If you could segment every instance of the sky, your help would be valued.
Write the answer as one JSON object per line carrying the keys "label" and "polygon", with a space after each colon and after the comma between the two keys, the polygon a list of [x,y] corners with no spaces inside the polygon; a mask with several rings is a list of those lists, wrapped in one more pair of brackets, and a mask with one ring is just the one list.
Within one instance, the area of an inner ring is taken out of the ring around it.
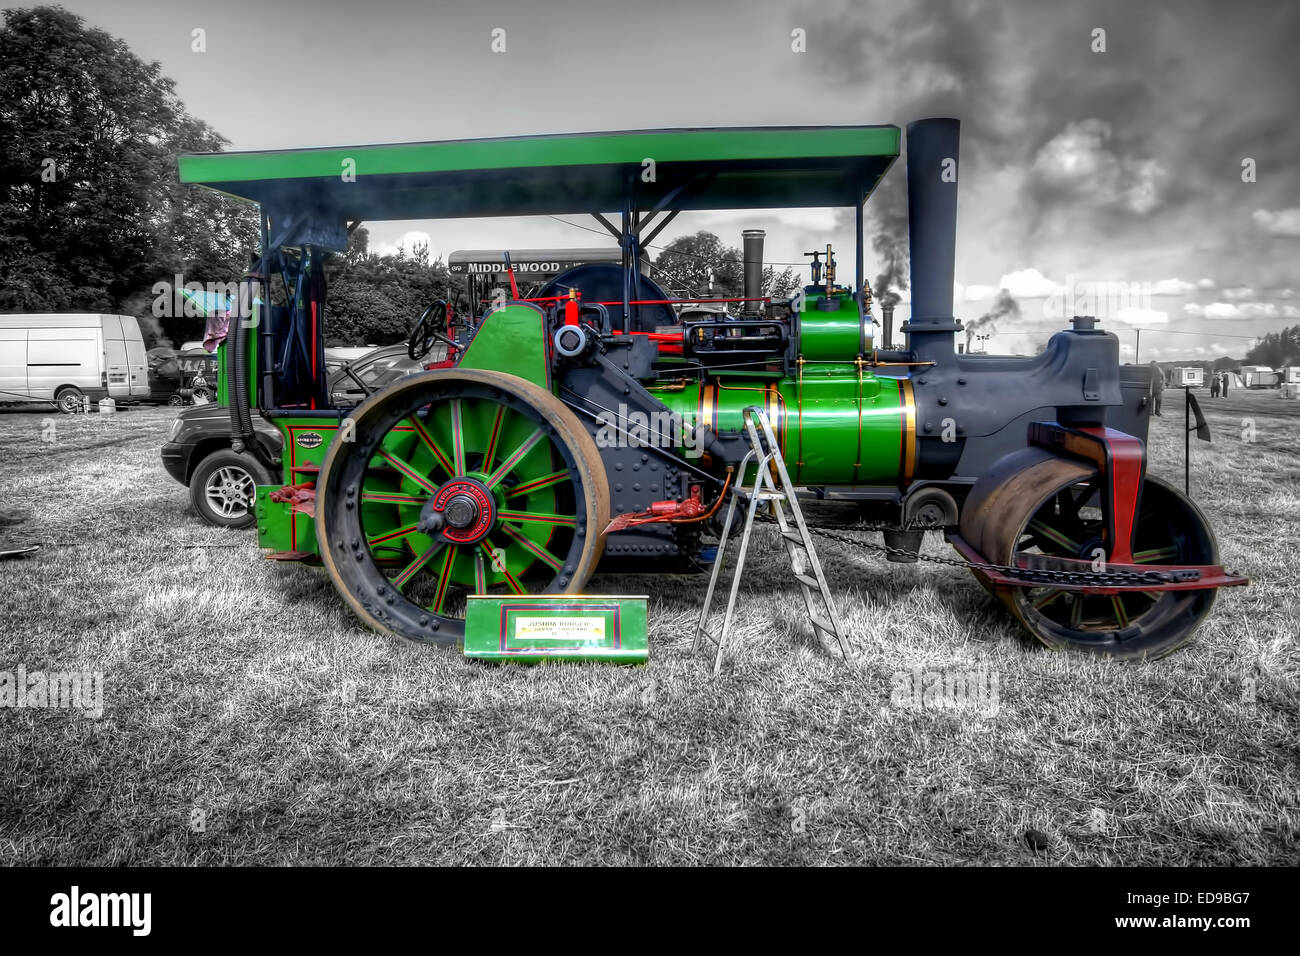
{"label": "sky", "polygon": [[[225,135],[233,149],[268,149],[681,126],[904,124],[931,115],[962,120],[956,314],[989,335],[988,351],[1033,353],[1076,311],[1095,311],[1120,338],[1123,359],[1174,361],[1243,354],[1252,337],[1300,322],[1300,124],[1293,120],[1300,87],[1300,5],[1292,0],[1073,2],[950,0],[746,0],[431,2],[427,0],[64,0],[63,6],[125,40],[141,58],[160,61],[189,111]],[[372,250],[427,239],[435,256],[460,248],[587,246],[598,242],[590,220],[566,216],[575,226],[544,218],[370,223]],[[769,262],[803,264],[802,251],[832,242],[843,267],[853,261],[851,210],[682,214],[656,243],[706,228],[739,247],[742,228],[765,227]],[[867,206],[868,235],[905,228],[901,158]],[[493,52],[493,30],[504,30],[505,51]],[[867,276],[881,268],[868,241]],[[204,30],[205,51],[194,51],[194,30]]]}

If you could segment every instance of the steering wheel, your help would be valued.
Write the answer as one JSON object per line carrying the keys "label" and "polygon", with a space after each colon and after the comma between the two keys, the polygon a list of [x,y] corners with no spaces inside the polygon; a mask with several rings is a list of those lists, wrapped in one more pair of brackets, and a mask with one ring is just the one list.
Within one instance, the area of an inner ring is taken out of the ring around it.
{"label": "steering wheel", "polygon": [[423,359],[431,350],[435,341],[441,341],[450,346],[455,346],[453,340],[442,331],[446,327],[447,303],[438,298],[421,315],[410,335],[408,342],[408,357],[415,361]]}

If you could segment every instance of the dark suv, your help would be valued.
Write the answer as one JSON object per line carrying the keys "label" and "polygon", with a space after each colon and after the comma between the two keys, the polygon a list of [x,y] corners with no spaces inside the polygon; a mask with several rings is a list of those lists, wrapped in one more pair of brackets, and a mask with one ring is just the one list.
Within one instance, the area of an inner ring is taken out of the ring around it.
{"label": "dark suv", "polygon": [[[255,519],[253,507],[257,485],[273,484],[279,480],[254,455],[232,451],[230,409],[213,403],[186,408],[179,413],[161,453],[164,467],[173,478],[189,487],[191,502],[199,516],[212,525],[233,528],[251,527]],[[359,405],[367,396],[441,358],[432,354],[419,361],[410,360],[406,342],[373,350],[329,375],[331,402],[337,409]],[[278,466],[282,447],[281,432],[255,412],[252,418],[257,439],[267,457]]]}

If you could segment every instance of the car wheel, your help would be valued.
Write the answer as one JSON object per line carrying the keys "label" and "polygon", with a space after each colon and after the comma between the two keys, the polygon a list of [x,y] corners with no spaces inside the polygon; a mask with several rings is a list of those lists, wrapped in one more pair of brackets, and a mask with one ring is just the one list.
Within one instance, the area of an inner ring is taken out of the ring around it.
{"label": "car wheel", "polygon": [[227,449],[211,453],[195,468],[189,484],[191,501],[196,511],[203,520],[215,526],[229,528],[244,528],[255,523],[256,485],[271,484],[273,480],[262,465],[250,456]]}
{"label": "car wheel", "polygon": [[55,397],[56,403],[60,411],[66,414],[74,414],[84,410],[84,393],[79,389],[72,386],[66,386],[58,391]]}

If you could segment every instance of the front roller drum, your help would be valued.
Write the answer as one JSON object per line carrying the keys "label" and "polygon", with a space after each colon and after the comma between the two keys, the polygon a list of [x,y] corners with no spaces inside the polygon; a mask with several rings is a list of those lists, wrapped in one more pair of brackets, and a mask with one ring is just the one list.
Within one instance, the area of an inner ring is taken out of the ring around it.
{"label": "front roller drum", "polygon": [[463,640],[467,594],[579,593],[585,585],[603,552],[602,530],[610,521],[607,477],[593,440],[573,413],[549,392],[521,378],[490,370],[448,369],[422,373],[371,397],[346,420],[322,463],[318,483],[316,526],[320,555],[335,585],[363,622],[375,629],[419,641],[451,646]]}
{"label": "front roller drum", "polygon": [[[1027,449],[1008,458],[976,485],[962,510],[960,536],[992,564],[1015,565],[1017,553],[1091,561],[1102,547],[1101,476],[1094,466],[1036,449]],[[1128,591],[1117,594],[1092,594],[1045,585],[996,586],[977,569],[973,574],[1008,607],[1028,632],[1049,648],[1081,650],[1124,659],[1155,659],[1171,652],[1190,639],[1213,605],[1217,589],[1150,591]],[[1217,545],[1207,520],[1195,504],[1170,485],[1148,476],[1141,491],[1132,549],[1134,564],[1169,565],[1218,565]]]}

